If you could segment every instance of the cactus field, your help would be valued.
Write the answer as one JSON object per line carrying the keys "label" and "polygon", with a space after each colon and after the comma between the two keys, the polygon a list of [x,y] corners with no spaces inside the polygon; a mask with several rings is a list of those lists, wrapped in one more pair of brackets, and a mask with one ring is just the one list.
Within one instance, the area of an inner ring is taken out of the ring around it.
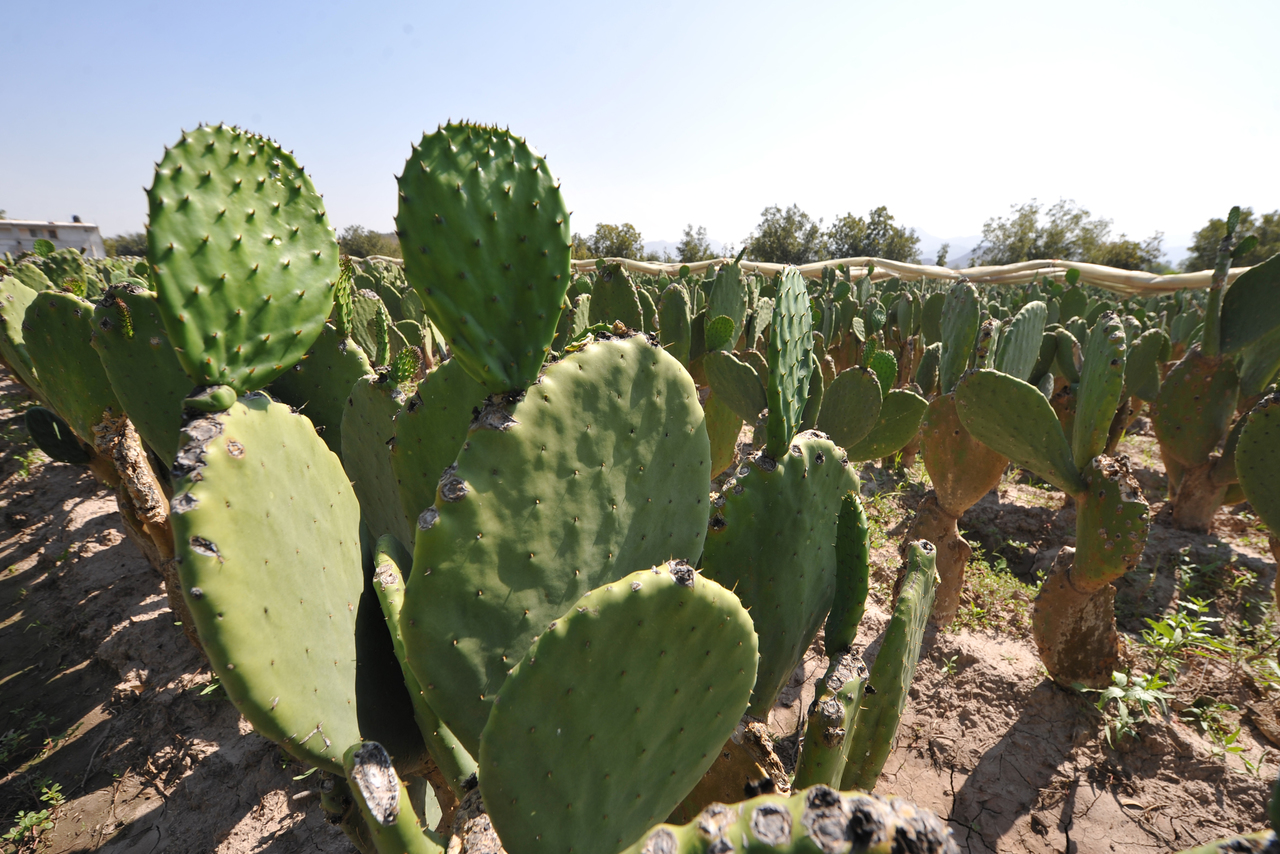
{"label": "cactus field", "polygon": [[451,123],[421,136],[396,180],[396,230],[405,260],[341,256],[324,199],[301,164],[274,140],[228,125],[200,125],[163,148],[148,190],[147,256],[94,260],[49,245],[0,263],[0,851],[612,854],[698,852],[1150,852],[1280,850],[1280,676],[1276,573],[1280,541],[1280,256],[1247,268],[1233,208],[1214,270],[1166,277],[1052,260],[960,271],[858,257],[797,268],[732,257],[689,265],[570,259],[570,200],[530,142],[498,127]]}

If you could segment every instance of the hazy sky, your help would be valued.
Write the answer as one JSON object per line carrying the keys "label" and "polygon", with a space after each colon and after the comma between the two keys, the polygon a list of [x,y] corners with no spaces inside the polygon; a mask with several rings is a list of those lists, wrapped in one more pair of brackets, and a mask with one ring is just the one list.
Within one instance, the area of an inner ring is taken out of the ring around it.
{"label": "hazy sky", "polygon": [[589,233],[597,222],[633,222],[647,239],[678,240],[685,223],[702,224],[715,239],[741,243],[767,205],[796,203],[817,219],[886,205],[899,221],[942,237],[979,234],[985,220],[1029,199],[1071,198],[1136,239],[1165,230],[1169,255],[1180,258],[1188,235],[1236,203],[1267,212],[1280,207],[1280,50],[1280,2],[1026,2],[713,2],[593,3],[56,2],[4,4],[6,100],[0,126],[0,206],[12,218],[96,220],[106,235],[142,229],[153,163],[184,127],[225,120],[271,136],[295,152],[326,197],[333,224],[391,230],[396,198],[394,179],[416,138],[452,116],[508,125],[546,155],[573,212],[573,230]]}

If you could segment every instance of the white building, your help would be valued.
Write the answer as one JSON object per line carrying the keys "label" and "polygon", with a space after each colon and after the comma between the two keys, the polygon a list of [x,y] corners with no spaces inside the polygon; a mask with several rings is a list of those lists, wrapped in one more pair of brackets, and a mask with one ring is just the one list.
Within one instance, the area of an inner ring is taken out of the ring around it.
{"label": "white building", "polygon": [[87,257],[104,258],[106,254],[101,234],[97,225],[79,222],[78,217],[72,222],[35,221],[0,219],[0,255],[7,252],[17,255],[22,252],[30,251],[37,239],[48,239],[57,249],[70,248],[80,251]]}

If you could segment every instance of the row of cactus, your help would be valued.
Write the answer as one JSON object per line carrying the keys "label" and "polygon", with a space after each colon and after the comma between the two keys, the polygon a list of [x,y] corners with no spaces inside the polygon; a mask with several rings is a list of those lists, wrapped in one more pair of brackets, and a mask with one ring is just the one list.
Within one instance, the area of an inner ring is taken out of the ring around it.
{"label": "row of cactus", "polygon": [[[854,286],[829,275],[816,292],[794,270],[767,284],[730,263],[701,281],[636,282],[618,267],[570,276],[568,212],[544,160],[521,139],[495,128],[452,124],[421,138],[398,181],[403,266],[341,259],[322,199],[293,157],[270,140],[226,126],[199,126],[164,153],[149,191],[148,256],[81,290],[73,277],[33,279],[48,257],[15,262],[0,283],[0,355],[41,402],[27,414],[33,437],[56,458],[90,465],[116,492],[129,529],[164,576],[172,603],[243,716],[291,755],[333,776],[325,805],[362,851],[439,851],[452,821],[483,814],[509,851],[618,850],[655,838],[650,828],[763,788],[777,791],[768,810],[792,810],[799,825],[759,840],[784,851],[816,833],[858,834],[870,851],[909,832],[949,845],[943,826],[898,804],[875,808],[825,787],[872,788],[889,752],[919,655],[937,581],[932,544],[914,543],[906,554],[903,591],[869,673],[852,645],[868,596],[868,532],[852,462],[896,452],[914,436],[926,401],[902,383],[889,338],[874,343],[845,312]],[[832,665],[808,718],[805,747],[792,776],[780,771],[759,723],[823,628]],[[725,367],[751,378],[731,386],[761,406],[745,406],[717,379]],[[816,808],[846,816],[843,829],[805,819]],[[744,420],[757,430],[751,448],[736,442]]]}

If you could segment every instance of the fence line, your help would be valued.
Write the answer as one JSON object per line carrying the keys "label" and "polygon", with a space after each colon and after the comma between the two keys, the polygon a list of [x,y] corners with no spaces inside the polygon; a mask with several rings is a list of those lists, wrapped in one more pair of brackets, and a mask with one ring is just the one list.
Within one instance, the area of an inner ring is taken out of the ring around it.
{"label": "fence line", "polygon": [[[1164,275],[1140,271],[1123,270],[1089,263],[1058,260],[1029,261],[1000,266],[978,266],[958,270],[932,265],[922,265],[871,257],[856,257],[818,262],[798,266],[799,273],[810,278],[820,277],[823,269],[844,265],[855,279],[866,274],[869,266],[874,266],[873,282],[895,277],[913,281],[926,278],[954,281],[964,276],[975,283],[1013,285],[1029,283],[1047,277],[1061,283],[1069,269],[1079,269],[1082,282],[1104,288],[1125,296],[1166,294],[1185,289],[1210,287],[1212,270]],[[604,263],[623,265],[629,271],[652,275],[677,275],[681,267],[681,263],[655,263],[608,257]],[[781,272],[787,265],[760,262],[742,261],[742,270],[772,275]],[[712,265],[732,262],[732,258],[719,258],[687,264],[692,273],[701,273]],[[596,269],[597,260],[576,260],[571,263],[575,274]],[[1232,281],[1250,267],[1235,267],[1230,270],[1228,281]]]}
{"label": "fence line", "polygon": [[[800,273],[809,278],[820,277],[823,269],[844,265],[855,279],[865,275],[870,266],[875,268],[871,280],[880,281],[894,277],[912,281],[927,278],[952,281],[964,277],[975,283],[1016,285],[1029,283],[1047,277],[1057,282],[1063,282],[1068,269],[1080,271],[1081,282],[1100,287],[1125,296],[1166,294],[1185,289],[1206,288],[1211,284],[1212,270],[1164,275],[1140,271],[1123,270],[1089,263],[1058,260],[1029,261],[1000,266],[978,266],[958,270],[932,265],[922,265],[871,257],[856,257],[818,262],[798,266]],[[621,258],[598,259],[609,264],[619,264],[629,271],[650,275],[677,275],[683,264],[647,262]],[[743,260],[742,270],[770,275],[781,273],[787,265]],[[733,262],[731,258],[717,258],[688,264],[691,273],[702,273],[710,266]],[[571,261],[573,273],[586,273],[596,269],[597,259]],[[1251,267],[1232,267],[1227,282],[1232,281]],[[380,260],[403,265],[401,259],[384,256],[369,256],[371,260]]]}

